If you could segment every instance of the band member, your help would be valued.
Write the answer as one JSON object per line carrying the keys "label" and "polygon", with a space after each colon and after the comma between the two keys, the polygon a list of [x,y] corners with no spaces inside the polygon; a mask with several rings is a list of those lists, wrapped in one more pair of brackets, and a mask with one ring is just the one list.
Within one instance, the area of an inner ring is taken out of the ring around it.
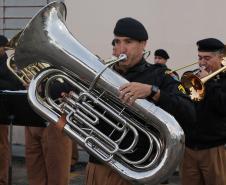
{"label": "band member", "polygon": [[[9,149],[8,132],[8,126],[4,125],[0,125],[0,185],[7,185],[8,183],[8,179],[9,161]],[[2,35],[0,35],[0,64],[1,66],[4,62],[5,64],[7,59],[7,55],[5,52],[4,47],[8,41],[8,39]],[[0,112],[2,110],[2,106],[1,108]]]}
{"label": "band member", "polygon": [[[48,124],[47,128],[35,127],[25,127],[25,142],[26,146],[25,150],[27,171],[28,175],[28,179],[29,185],[65,185],[69,184],[70,176],[70,170],[72,154],[72,142],[70,138],[64,133],[57,129],[54,124]],[[51,98],[55,99],[60,96],[60,92],[67,90],[67,86],[59,81],[57,81],[50,87],[51,91]]]}
{"label": "band member", "polygon": [[[7,67],[7,66],[6,62],[8,57],[6,52],[5,51],[5,47],[8,42],[8,40],[5,36],[1,35],[0,36],[0,90],[15,90],[22,89],[23,87],[20,83],[14,76]],[[9,149],[8,132],[8,126],[1,122],[0,125],[0,185],[8,185],[8,181],[9,161],[10,153]],[[0,96],[0,118],[3,118],[7,113],[5,109],[3,101],[4,101],[4,98]]]}
{"label": "band member", "polygon": [[[205,93],[204,98],[200,101],[195,103],[197,115],[197,122],[194,124],[184,129],[186,137],[186,147],[183,162],[181,173],[182,175],[182,185],[226,185],[226,147],[225,149],[226,138],[226,72],[221,72],[211,78],[204,84],[205,88]],[[197,41],[198,51],[198,55],[200,70],[199,77],[202,78],[216,72],[223,67],[222,63],[226,46],[219,40],[214,38],[208,38]]]}
{"label": "band member", "polygon": [[168,59],[170,58],[167,52],[163,49],[157,49],[154,53],[154,62],[155,64],[159,64],[166,65]]}
{"label": "band member", "polygon": [[[157,49],[154,53],[154,64],[157,65],[162,66],[160,67],[165,68],[166,73],[167,73],[171,76],[176,80],[179,80],[180,79],[178,74],[174,71],[173,71],[167,67],[168,58],[169,60],[170,58],[170,57],[168,53],[163,49]],[[169,179],[167,179],[167,180],[161,183],[162,184],[169,184]]]}
{"label": "band member", "polygon": [[[147,63],[143,57],[143,53],[148,39],[148,34],[144,26],[138,21],[132,18],[121,18],[116,24],[114,30],[115,55],[118,57],[121,54],[126,54],[128,58],[124,61],[118,63],[114,66],[114,70],[121,74],[124,77],[131,82],[120,87],[120,98],[122,102],[132,105],[137,98],[145,98],[148,100],[153,102],[173,115],[181,125],[192,124],[195,120],[195,112],[193,104],[188,97],[179,90],[181,85],[175,80],[165,73],[165,70],[157,66]],[[110,185],[128,185],[132,183],[127,181],[109,167],[98,160],[93,156],[90,156],[89,162],[86,168],[86,185],[103,185],[101,184]]]}
{"label": "band member", "polygon": [[170,57],[169,56],[167,52],[163,49],[157,49],[154,53],[154,64],[157,65],[162,66],[160,67],[165,68],[166,72],[176,80],[179,80],[180,79],[178,74],[177,73],[177,72],[170,70],[167,66],[167,62]]}
{"label": "band member", "polygon": [[72,141],[72,152],[71,161],[70,172],[72,172],[76,171],[76,169],[77,163],[79,159],[79,155],[78,146],[76,142],[74,141]]}

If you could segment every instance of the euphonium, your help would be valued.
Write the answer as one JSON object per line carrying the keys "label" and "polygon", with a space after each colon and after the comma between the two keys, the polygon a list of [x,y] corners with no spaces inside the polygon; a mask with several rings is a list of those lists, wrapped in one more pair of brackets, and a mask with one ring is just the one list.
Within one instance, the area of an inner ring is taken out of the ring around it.
{"label": "euphonium", "polygon": [[7,66],[10,71],[21,81],[24,85],[29,86],[29,84],[31,80],[37,73],[46,68],[50,66],[46,63],[37,62],[30,65],[24,68],[19,70],[16,65],[15,62],[14,58],[14,54],[12,54],[12,55],[8,57],[7,62]]}
{"label": "euphonium", "polygon": [[[43,70],[36,76],[31,81],[28,92],[29,101],[36,112],[49,121],[53,123],[57,122],[62,112],[66,113],[66,118],[67,122],[64,127],[64,131],[88,151],[111,167],[126,179],[134,183],[143,184],[157,184],[169,176],[176,168],[183,154],[184,146],[184,135],[183,131],[175,119],[169,114],[152,103],[144,99],[139,99],[131,106],[124,105],[118,98],[118,90],[120,86],[128,82],[128,81],[103,63],[98,57],[93,54],[76,40],[70,33],[65,25],[66,6],[62,3],[54,2],[41,9],[32,19],[23,31],[19,39],[15,54],[15,61],[18,67],[23,68],[35,61],[41,61],[56,67]],[[61,102],[55,102],[50,93],[51,85],[59,78],[72,86],[73,92]],[[44,93],[39,93],[39,86],[44,84]],[[121,56],[113,62],[115,62],[125,59],[125,56]]]}
{"label": "euphonium", "polygon": [[[23,67],[25,68],[19,70],[15,63],[14,56],[14,52],[8,57],[7,62],[7,66],[10,71],[25,85],[28,86],[32,78],[40,71],[45,68],[49,67],[49,65],[47,63],[37,62],[36,63],[34,62],[26,67]],[[15,50],[15,49],[17,46],[17,42],[21,35],[22,31],[21,31],[15,35],[6,45],[5,49],[8,50]]]}

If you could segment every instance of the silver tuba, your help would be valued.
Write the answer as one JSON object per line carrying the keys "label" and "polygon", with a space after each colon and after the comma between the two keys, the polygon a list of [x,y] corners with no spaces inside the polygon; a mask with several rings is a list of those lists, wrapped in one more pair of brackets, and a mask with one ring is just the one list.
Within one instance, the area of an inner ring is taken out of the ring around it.
{"label": "silver tuba", "polygon": [[[120,86],[128,82],[127,80],[107,66],[103,64],[101,60],[82,45],[72,36],[65,25],[66,6],[62,3],[52,2],[37,13],[25,28],[19,39],[15,54],[15,60],[16,64],[19,68],[23,68],[31,63],[31,61],[37,61],[48,63],[56,68],[49,68],[44,70],[33,78],[30,84],[28,92],[29,101],[34,110],[44,118],[52,123],[56,123],[62,113],[66,113],[66,124],[63,129],[69,136],[75,140],[90,153],[108,165],[126,179],[137,184],[148,184],[152,185],[157,184],[173,173],[181,159],[184,148],[184,135],[183,131],[175,119],[169,114],[152,103],[144,99],[139,99],[131,106],[122,104],[118,98],[118,90]],[[51,96],[50,87],[57,79],[61,79],[73,88],[73,92],[61,102],[56,102]],[[39,87],[44,85],[44,93],[39,93]],[[113,60],[115,62],[123,60],[125,56]]]}

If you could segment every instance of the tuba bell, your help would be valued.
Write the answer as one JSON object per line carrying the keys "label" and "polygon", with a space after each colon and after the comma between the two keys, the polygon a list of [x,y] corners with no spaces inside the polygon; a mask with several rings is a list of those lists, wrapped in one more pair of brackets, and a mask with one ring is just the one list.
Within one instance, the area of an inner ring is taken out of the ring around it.
{"label": "tuba bell", "polygon": [[[65,25],[66,13],[66,6],[61,2],[52,2],[40,10],[32,19],[24,29],[19,39],[15,54],[15,60],[16,64],[19,68],[23,68],[29,65],[33,62],[38,61],[50,64],[52,68],[44,69],[32,79],[28,91],[28,98],[30,103],[34,110],[44,118],[52,123],[56,123],[62,113],[66,113],[66,124],[63,129],[71,138],[75,140],[87,151],[108,165],[126,179],[134,183],[155,185],[159,183],[173,173],[182,157],[184,148],[184,135],[183,131],[175,119],[169,114],[152,103],[144,99],[137,99],[132,107],[124,104],[118,99],[118,90],[120,86],[128,82],[127,80],[107,66],[103,64],[102,60],[92,53],[75,39],[70,33]],[[65,97],[63,101],[57,102],[51,97],[50,87],[57,79],[61,79],[70,85],[73,89],[69,97]],[[124,60],[125,56],[121,56],[113,62]],[[39,90],[40,86],[45,87],[42,94]],[[143,145],[144,141],[147,145]]]}

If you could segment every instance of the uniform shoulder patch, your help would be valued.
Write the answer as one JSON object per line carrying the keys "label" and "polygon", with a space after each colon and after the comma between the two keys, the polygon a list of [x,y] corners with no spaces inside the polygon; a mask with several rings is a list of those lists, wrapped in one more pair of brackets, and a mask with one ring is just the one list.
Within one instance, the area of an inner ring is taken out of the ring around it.
{"label": "uniform shoulder patch", "polygon": [[180,84],[178,87],[178,90],[182,92],[184,94],[186,94],[185,88]]}

